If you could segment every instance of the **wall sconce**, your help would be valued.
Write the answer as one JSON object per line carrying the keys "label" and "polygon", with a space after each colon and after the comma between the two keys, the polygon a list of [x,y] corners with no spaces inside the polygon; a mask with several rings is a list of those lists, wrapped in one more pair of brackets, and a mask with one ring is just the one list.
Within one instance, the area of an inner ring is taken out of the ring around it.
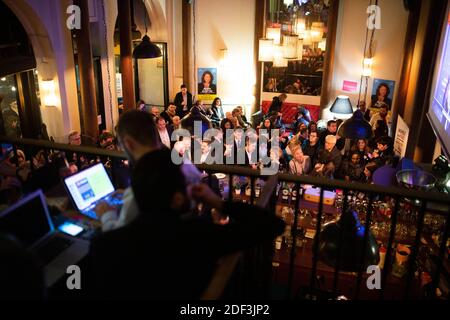
{"label": "wall sconce", "polygon": [[363,77],[371,77],[372,75],[373,58],[364,58],[363,65],[363,74],[362,72]]}
{"label": "wall sconce", "polygon": [[43,105],[49,107],[54,106],[58,105],[57,104],[56,88],[54,80],[43,80],[42,83],[42,97],[43,97],[42,101]]}
{"label": "wall sconce", "polygon": [[219,62],[220,66],[224,66],[227,65],[228,57],[228,49],[226,48],[222,49],[220,49],[220,55]]}

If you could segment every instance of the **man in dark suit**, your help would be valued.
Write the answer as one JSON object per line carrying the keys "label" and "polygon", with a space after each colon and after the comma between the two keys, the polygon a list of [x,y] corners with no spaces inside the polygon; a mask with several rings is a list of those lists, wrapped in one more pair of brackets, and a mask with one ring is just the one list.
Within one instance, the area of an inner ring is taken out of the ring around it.
{"label": "man in dark suit", "polygon": [[181,92],[177,93],[175,97],[174,103],[176,106],[176,114],[181,118],[182,118],[188,114],[190,109],[192,108],[192,94],[187,91],[187,88],[185,84],[181,85]]}
{"label": "man in dark suit", "polygon": [[[282,220],[262,209],[241,203],[225,203],[203,183],[192,187],[191,198],[188,197],[185,180],[179,166],[173,164],[169,150],[165,149],[146,154],[137,162],[132,175],[132,188],[141,213],[137,220],[125,227],[100,235],[92,240],[90,254],[91,270],[90,277],[94,296],[103,299],[198,299],[208,283],[218,258],[223,256],[273,239],[283,232],[284,226]],[[202,203],[206,206],[213,208],[219,224],[186,213],[192,200]]]}
{"label": "man in dark suit", "polygon": [[162,145],[164,145],[170,149],[172,149],[174,145],[175,141],[171,141],[172,134],[173,132],[172,128],[168,125],[165,119],[162,116],[156,119],[156,126],[158,133],[158,137],[161,144]]}

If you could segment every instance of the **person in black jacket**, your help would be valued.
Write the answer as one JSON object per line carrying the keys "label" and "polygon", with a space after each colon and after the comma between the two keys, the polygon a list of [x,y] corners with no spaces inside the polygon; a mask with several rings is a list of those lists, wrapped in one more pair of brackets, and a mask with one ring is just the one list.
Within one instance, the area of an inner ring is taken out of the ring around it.
{"label": "person in black jacket", "polygon": [[329,135],[337,136],[336,137],[337,139],[336,146],[338,150],[342,150],[345,146],[345,139],[337,135],[338,125],[337,121],[335,120],[329,120],[327,123],[327,130],[326,130],[320,134],[319,142],[323,147],[325,144],[325,138]]}
{"label": "person in black jacket", "polygon": [[[171,161],[170,151],[166,149],[152,152],[145,155],[137,162],[132,175],[132,188],[141,214],[137,220],[126,227],[103,234],[93,239],[90,252],[90,280],[93,297],[104,299],[198,299],[207,286],[218,258],[223,256],[273,239],[283,232],[284,226],[282,220],[262,209],[241,203],[225,203],[205,184],[192,185],[189,197],[184,178],[179,167]],[[218,223],[187,213],[193,200],[212,208]]]}
{"label": "person in black jacket", "polygon": [[267,113],[266,118],[268,117],[275,116],[281,118],[282,116],[281,110],[282,106],[282,105],[287,98],[287,95],[284,93],[277,97],[274,97]]}
{"label": "person in black jacket", "polygon": [[192,137],[195,134],[194,130],[195,126],[195,122],[198,121],[201,125],[202,133],[202,138],[205,132],[205,131],[211,128],[212,128],[212,126],[211,122],[206,116],[201,113],[199,108],[195,106],[190,110],[190,113],[181,120],[181,128],[186,129],[191,133]]}
{"label": "person in black jacket", "polygon": [[335,172],[339,171],[341,164],[342,160],[342,156],[340,152],[336,147],[337,138],[333,135],[328,135],[325,140],[325,143],[323,149],[319,150],[318,157],[316,164],[313,171],[313,175],[323,176],[333,178],[335,173]]}
{"label": "person in black jacket", "polygon": [[174,104],[176,105],[176,114],[181,118],[182,118],[188,114],[190,109],[192,108],[192,94],[187,91],[187,88],[185,84],[181,85],[181,92],[177,93],[174,100]]}

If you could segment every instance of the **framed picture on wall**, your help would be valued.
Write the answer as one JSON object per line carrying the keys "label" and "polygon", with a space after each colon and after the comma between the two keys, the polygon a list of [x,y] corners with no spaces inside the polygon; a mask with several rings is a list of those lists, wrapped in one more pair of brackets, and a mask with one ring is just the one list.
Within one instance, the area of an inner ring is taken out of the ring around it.
{"label": "framed picture on wall", "polygon": [[373,87],[371,97],[371,103],[370,107],[374,112],[382,106],[380,105],[386,104],[388,107],[388,111],[392,112],[392,103],[394,95],[395,85],[395,81],[390,80],[378,79],[374,79]]}
{"label": "framed picture on wall", "polygon": [[198,86],[197,90],[198,98],[202,100],[212,100],[216,97],[217,93],[217,68],[198,68]]}

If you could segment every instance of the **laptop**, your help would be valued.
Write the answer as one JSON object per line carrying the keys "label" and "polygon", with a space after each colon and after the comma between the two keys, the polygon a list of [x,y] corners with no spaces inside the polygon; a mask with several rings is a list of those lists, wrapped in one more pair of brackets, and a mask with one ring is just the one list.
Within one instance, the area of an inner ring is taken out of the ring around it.
{"label": "laptop", "polygon": [[66,274],[68,266],[77,264],[81,259],[87,255],[89,248],[89,241],[69,236],[55,230],[53,223],[50,217],[47,204],[42,190],[38,190],[30,194],[0,213],[0,232],[4,232],[12,235],[19,240],[24,247],[35,253],[38,257],[44,268],[45,281],[47,288],[53,285]]}
{"label": "laptop", "polygon": [[68,177],[64,178],[64,184],[74,204],[79,211],[81,213],[93,219],[98,219],[98,218],[94,210],[97,203],[103,201],[104,201],[113,206],[121,205],[123,200],[110,196],[116,191],[103,165],[100,163],[93,166]]}

